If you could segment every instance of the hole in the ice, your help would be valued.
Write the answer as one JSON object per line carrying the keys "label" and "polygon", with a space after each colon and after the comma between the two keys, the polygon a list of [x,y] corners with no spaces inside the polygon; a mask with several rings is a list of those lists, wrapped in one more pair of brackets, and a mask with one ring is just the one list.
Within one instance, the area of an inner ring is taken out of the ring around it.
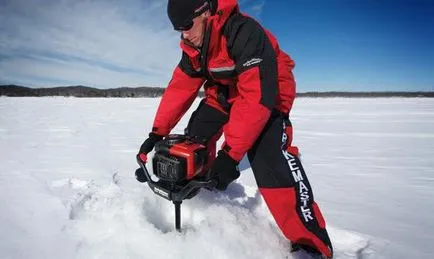
{"label": "hole in the ice", "polygon": [[161,231],[161,232],[165,234],[170,232],[175,231],[175,220],[173,217],[173,222],[168,221],[167,216],[167,212],[160,206],[154,206],[157,204],[151,205],[145,201],[142,206],[142,208],[143,214],[146,220],[153,225],[157,229]]}

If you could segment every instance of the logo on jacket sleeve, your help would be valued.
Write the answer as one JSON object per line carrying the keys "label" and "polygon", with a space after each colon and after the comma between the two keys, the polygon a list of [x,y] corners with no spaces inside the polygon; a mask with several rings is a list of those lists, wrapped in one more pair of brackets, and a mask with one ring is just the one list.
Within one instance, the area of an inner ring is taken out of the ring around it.
{"label": "logo on jacket sleeve", "polygon": [[253,65],[257,64],[263,61],[261,58],[253,58],[247,61],[243,64],[243,67],[249,67]]}

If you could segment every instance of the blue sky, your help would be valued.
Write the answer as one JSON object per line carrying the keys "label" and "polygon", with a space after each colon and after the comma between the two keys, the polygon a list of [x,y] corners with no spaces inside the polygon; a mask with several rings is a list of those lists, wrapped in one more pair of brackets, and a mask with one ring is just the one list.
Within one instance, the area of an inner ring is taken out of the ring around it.
{"label": "blue sky", "polygon": [[[161,0],[44,0],[0,0],[0,84],[10,83],[38,87],[81,84],[102,88],[126,86],[158,86],[165,87],[180,56],[178,45],[179,35],[171,29],[166,13],[166,1]],[[290,54],[296,63],[295,74],[299,92],[312,91],[434,91],[434,9],[432,1],[372,0],[321,0],[301,1],[241,0],[241,10],[256,18],[279,39],[281,48]]]}
{"label": "blue sky", "polygon": [[340,0],[326,1],[314,0],[312,1],[269,1],[264,5],[261,15],[263,24],[278,36],[284,49],[290,53],[297,63],[298,83],[303,85],[303,90],[327,89],[328,90],[434,90],[434,1],[414,1],[390,0],[386,1],[358,0]]}

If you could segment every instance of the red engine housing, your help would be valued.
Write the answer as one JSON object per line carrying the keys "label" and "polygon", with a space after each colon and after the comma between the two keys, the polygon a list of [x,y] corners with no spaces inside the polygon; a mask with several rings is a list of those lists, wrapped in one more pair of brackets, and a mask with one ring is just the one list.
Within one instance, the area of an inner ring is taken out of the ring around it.
{"label": "red engine housing", "polygon": [[203,173],[206,165],[207,164],[208,154],[206,147],[202,144],[195,142],[190,138],[184,135],[169,135],[163,140],[157,143],[155,149],[155,154],[153,158],[153,170],[155,175],[161,179],[174,182],[193,179],[194,177]]}

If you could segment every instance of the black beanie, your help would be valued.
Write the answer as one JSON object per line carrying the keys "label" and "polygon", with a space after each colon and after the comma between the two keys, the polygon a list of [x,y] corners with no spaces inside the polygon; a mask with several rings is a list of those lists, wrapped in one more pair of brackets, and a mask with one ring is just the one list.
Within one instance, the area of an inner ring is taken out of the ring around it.
{"label": "black beanie", "polygon": [[189,30],[193,25],[193,19],[198,16],[205,12],[205,11],[210,9],[208,0],[169,0],[168,3],[167,10],[169,18],[175,30]]}

